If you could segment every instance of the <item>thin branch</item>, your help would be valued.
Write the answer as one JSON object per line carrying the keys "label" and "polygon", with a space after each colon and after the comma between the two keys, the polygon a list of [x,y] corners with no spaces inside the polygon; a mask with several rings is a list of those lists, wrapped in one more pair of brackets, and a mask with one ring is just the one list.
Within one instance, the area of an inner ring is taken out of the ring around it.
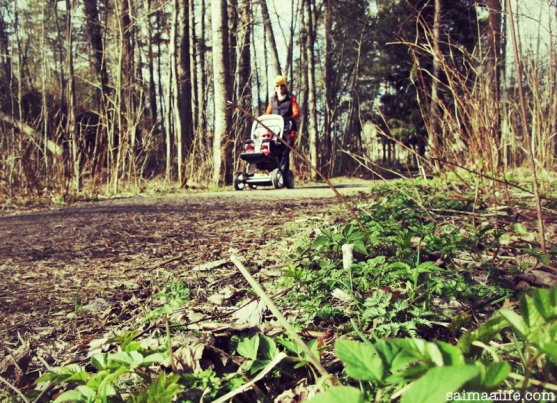
{"label": "thin branch", "polygon": [[284,328],[287,332],[292,340],[300,347],[308,359],[319,373],[324,377],[333,385],[340,383],[336,377],[330,375],[326,369],[322,365],[317,357],[312,353],[296,331],[290,324],[274,303],[257,282],[242,263],[236,256],[231,256],[231,260],[245,278],[255,292],[262,300]]}
{"label": "thin branch", "polygon": [[20,396],[25,403],[30,403],[30,402],[27,398],[20,390],[10,383],[5,379],[1,376],[0,377],[0,382],[4,383],[5,385],[11,389],[19,396]]}

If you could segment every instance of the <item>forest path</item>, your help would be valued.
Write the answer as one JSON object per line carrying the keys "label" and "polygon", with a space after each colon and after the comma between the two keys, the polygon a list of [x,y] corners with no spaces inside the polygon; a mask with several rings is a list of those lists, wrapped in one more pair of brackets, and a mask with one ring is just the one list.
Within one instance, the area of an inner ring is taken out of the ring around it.
{"label": "forest path", "polygon": [[[9,368],[8,356],[22,347],[18,335],[29,342],[31,350],[41,350],[41,355],[53,366],[87,349],[90,341],[145,311],[146,304],[157,291],[154,284],[162,284],[158,280],[179,281],[194,286],[198,274],[193,268],[197,265],[228,258],[231,253],[236,253],[257,264],[260,268],[277,263],[286,250],[278,241],[288,238],[288,228],[293,229],[292,222],[298,221],[298,226],[315,224],[315,220],[340,220],[345,213],[334,206],[337,202],[333,192],[324,184],[304,185],[294,190],[263,188],[238,192],[233,191],[112,199],[0,216],[0,327],[0,374]],[[346,195],[356,195],[369,190],[372,181],[345,179],[338,183],[338,190]]]}

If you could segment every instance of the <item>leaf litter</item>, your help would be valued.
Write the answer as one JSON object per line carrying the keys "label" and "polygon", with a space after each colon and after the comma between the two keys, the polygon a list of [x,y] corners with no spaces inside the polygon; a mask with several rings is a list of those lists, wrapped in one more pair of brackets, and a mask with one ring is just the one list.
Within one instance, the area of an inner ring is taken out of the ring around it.
{"label": "leaf litter", "polygon": [[[127,330],[140,329],[142,342],[159,343],[153,334],[163,327],[162,318],[168,315],[170,323],[185,325],[196,334],[173,336],[174,358],[182,371],[197,371],[202,368],[238,366],[237,360],[222,348],[232,335],[257,328],[264,319],[265,307],[249,290],[242,277],[227,259],[231,253],[250,257],[250,268],[259,268],[256,278],[269,281],[281,276],[276,268],[286,251],[285,226],[296,220],[308,220],[313,225],[341,218],[332,197],[290,198],[286,192],[258,191],[253,199],[221,196],[184,197],[176,196],[111,200],[60,208],[53,211],[40,210],[0,218],[0,274],[3,279],[0,298],[0,374],[25,393],[34,387],[34,382],[47,368],[84,362],[97,352],[106,351],[109,339]],[[168,284],[181,284],[190,291],[172,312],[156,312],[157,308],[173,304],[160,291]],[[150,314],[153,320],[146,322],[144,318]],[[275,207],[280,201],[280,213]]]}

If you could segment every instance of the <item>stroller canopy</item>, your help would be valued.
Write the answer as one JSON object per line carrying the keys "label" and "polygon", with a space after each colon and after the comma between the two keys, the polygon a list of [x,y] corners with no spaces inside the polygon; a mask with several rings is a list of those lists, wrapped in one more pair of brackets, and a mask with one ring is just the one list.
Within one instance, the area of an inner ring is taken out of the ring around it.
{"label": "stroller canopy", "polygon": [[[250,138],[253,140],[260,137],[265,134],[269,132],[268,128],[272,130],[273,134],[281,137],[284,129],[284,118],[280,115],[276,115],[273,114],[269,115],[263,115],[258,117],[258,121],[254,121],[252,127],[251,134]],[[261,123],[257,122],[260,121]]]}

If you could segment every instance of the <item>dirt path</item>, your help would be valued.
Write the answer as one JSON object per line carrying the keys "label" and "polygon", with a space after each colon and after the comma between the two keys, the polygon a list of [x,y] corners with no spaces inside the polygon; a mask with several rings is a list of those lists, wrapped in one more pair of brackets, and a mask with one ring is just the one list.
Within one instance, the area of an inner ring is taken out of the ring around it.
{"label": "dirt path", "polygon": [[[0,373],[17,370],[10,366],[11,358],[22,349],[48,351],[43,357],[52,365],[60,365],[62,360],[71,360],[71,355],[85,348],[90,341],[133,316],[134,311],[143,309],[146,300],[155,293],[156,280],[177,278],[186,283],[195,283],[194,266],[208,262],[228,258],[232,252],[254,259],[260,265],[275,263],[282,251],[273,252],[272,243],[285,237],[291,221],[329,217],[336,200],[331,190],[321,185],[307,186],[292,190],[260,189],[255,191],[211,193],[113,199],[53,209],[47,209],[0,217],[0,326]],[[343,181],[338,187],[343,194],[354,195],[369,189],[370,181]]]}

